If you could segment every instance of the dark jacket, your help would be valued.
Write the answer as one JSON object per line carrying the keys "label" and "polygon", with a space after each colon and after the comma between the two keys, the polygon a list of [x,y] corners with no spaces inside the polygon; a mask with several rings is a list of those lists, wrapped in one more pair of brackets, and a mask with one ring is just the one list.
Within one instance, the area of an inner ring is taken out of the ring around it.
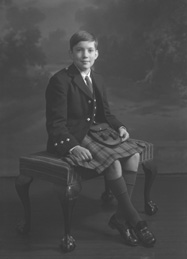
{"label": "dark jacket", "polygon": [[[79,145],[87,133],[93,121],[94,107],[94,99],[90,91],[84,82],[80,73],[76,67],[72,64],[70,67],[61,70],[52,76],[46,90],[46,124],[48,135],[47,151],[58,154],[60,156],[66,155],[71,148],[77,145]],[[97,112],[100,122],[106,122],[117,131],[123,124],[115,118],[115,116],[111,114],[108,103],[104,87],[104,82],[102,77],[92,70],[91,75],[94,87],[97,94]]]}

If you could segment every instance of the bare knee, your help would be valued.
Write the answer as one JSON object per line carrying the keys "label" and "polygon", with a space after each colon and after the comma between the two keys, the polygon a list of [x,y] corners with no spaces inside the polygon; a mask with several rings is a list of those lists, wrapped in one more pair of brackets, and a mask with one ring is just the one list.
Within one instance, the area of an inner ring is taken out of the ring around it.
{"label": "bare knee", "polygon": [[140,154],[139,153],[135,153],[132,157],[131,155],[131,159],[134,164],[139,164],[140,158]]}
{"label": "bare knee", "polygon": [[136,154],[133,154],[130,158],[126,160],[125,164],[123,164],[123,168],[127,170],[135,171],[139,170],[138,169],[140,158],[140,154],[138,153],[134,153]]}
{"label": "bare knee", "polygon": [[114,161],[110,166],[109,166],[105,172],[107,179],[116,179],[122,176],[122,173],[121,164],[119,160]]}

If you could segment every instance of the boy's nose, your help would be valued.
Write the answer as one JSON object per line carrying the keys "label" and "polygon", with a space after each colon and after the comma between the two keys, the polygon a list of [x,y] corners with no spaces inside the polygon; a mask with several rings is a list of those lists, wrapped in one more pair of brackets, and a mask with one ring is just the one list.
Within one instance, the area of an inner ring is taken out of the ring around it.
{"label": "boy's nose", "polygon": [[88,56],[88,51],[84,51],[83,56],[86,57]]}

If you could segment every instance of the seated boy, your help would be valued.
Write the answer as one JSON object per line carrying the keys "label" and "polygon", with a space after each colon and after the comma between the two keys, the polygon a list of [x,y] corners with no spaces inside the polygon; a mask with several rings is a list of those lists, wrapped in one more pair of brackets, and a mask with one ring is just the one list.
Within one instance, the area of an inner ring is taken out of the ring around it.
{"label": "seated boy", "polygon": [[[94,35],[85,31],[79,31],[72,36],[70,40],[70,54],[73,62],[70,66],[59,71],[50,80],[46,92],[46,122],[48,137],[47,150],[60,156],[74,166],[79,166],[95,170],[99,174],[103,173],[111,190],[118,202],[118,207],[116,213],[110,218],[109,223],[110,227],[119,231],[126,244],[134,246],[141,244],[148,247],[153,246],[156,240],[153,234],[148,228],[146,221],[143,220],[131,202],[131,197],[136,178],[139,163],[140,155],[145,150],[146,142],[133,140],[129,138],[129,134],[124,124],[117,119],[110,111],[105,90],[103,77],[92,69],[95,61],[98,57],[98,42]],[[103,131],[103,135],[97,132],[100,126]],[[93,129],[96,129],[95,136],[93,133]],[[112,138],[116,144],[112,145]],[[98,135],[98,138],[93,137]]]}

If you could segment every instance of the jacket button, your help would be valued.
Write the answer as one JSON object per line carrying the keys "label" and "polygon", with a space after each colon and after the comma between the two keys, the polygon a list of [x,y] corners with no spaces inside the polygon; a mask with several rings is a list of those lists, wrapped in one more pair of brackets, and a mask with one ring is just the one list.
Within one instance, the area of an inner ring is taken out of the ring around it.
{"label": "jacket button", "polygon": [[90,118],[87,118],[87,121],[90,121]]}
{"label": "jacket button", "polygon": [[91,104],[91,100],[88,100],[88,103]]}

